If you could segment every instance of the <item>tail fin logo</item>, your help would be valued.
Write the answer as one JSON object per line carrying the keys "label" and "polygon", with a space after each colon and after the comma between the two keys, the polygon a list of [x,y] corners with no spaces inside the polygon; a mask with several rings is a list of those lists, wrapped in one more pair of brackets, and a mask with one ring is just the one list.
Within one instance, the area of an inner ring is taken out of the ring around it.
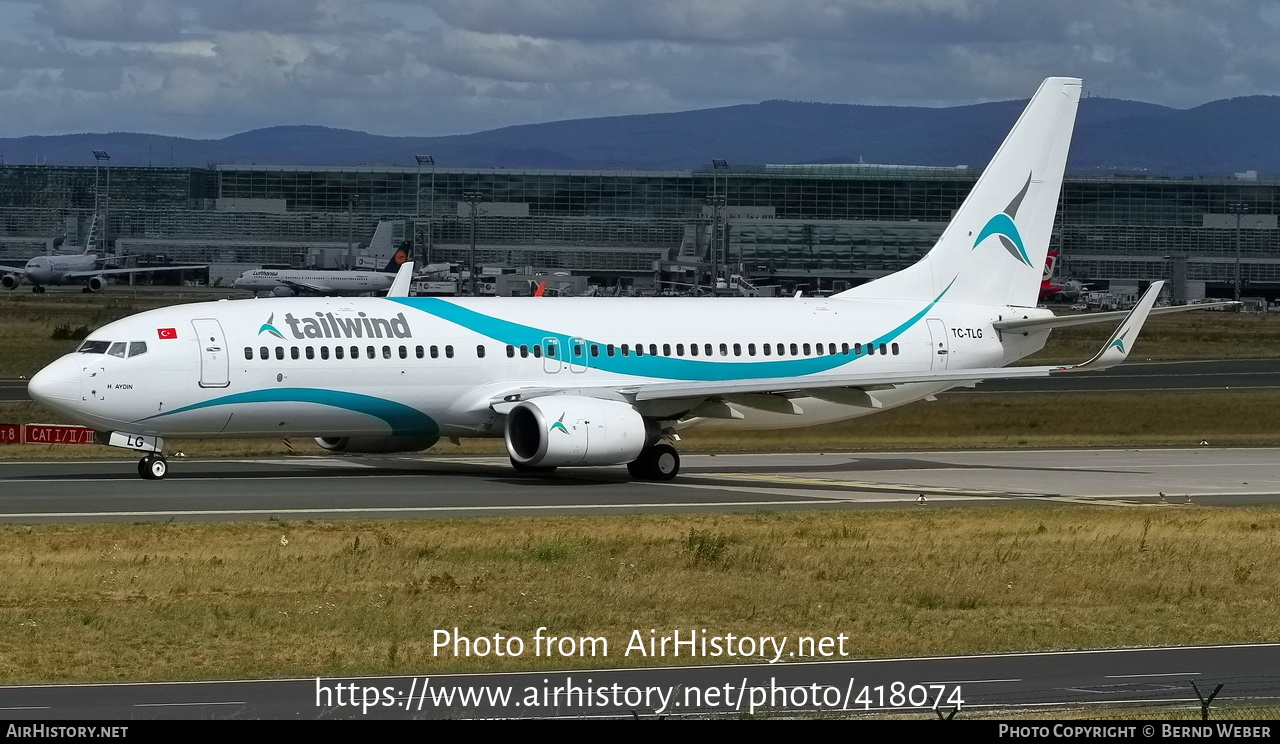
{"label": "tail fin logo", "polygon": [[1029,267],[1033,266],[1027,254],[1022,238],[1014,221],[1018,210],[1029,188],[1031,177],[1029,172],[1026,182],[1021,190],[1002,213],[997,214],[990,218],[979,234],[973,245],[974,249],[990,236],[997,236],[1004,247],[1013,257]]}
{"label": "tail fin logo", "polygon": [[284,339],[284,337],[280,331],[274,327],[273,323],[274,319],[274,312],[269,317],[268,321],[261,326],[257,335],[261,335],[264,333],[268,333],[273,336],[280,339]]}

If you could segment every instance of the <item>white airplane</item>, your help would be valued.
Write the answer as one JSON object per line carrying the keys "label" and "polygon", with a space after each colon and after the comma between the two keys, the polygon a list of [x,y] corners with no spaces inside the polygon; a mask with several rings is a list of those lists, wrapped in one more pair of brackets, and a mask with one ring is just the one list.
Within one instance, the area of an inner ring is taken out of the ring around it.
{"label": "white airplane", "polygon": [[8,290],[16,289],[24,281],[32,285],[32,293],[44,293],[48,285],[75,284],[85,284],[83,292],[100,292],[106,287],[106,277],[153,272],[204,268],[202,266],[192,265],[161,267],[104,269],[98,267],[99,258],[94,254],[94,242],[91,236],[82,253],[31,257],[23,267],[0,265],[0,286]]}
{"label": "white airplane", "polygon": [[1124,361],[1161,288],[1155,283],[1095,357],[1076,367],[1003,367],[1042,348],[1052,327],[1116,318],[1117,313],[1060,318],[1035,306],[1081,88],[1078,78],[1046,79],[933,249],[913,267],[827,298],[407,298],[411,267],[403,266],[387,298],[243,300],[185,305],[149,311],[107,325],[30,380],[28,391],[37,402],[99,432],[99,441],[145,453],[137,468],[145,479],[165,477],[164,438],[315,437],[320,446],[335,452],[395,452],[427,449],[441,437],[504,437],[513,467],[525,471],[625,463],[636,479],[667,480],[679,472],[678,431],[711,423],[773,428],[837,421],[883,411],[989,378],[1028,377],[1109,367]]}
{"label": "white airplane", "polygon": [[301,295],[324,296],[360,295],[387,291],[395,278],[395,271],[408,259],[403,251],[398,251],[382,271],[327,270],[284,270],[262,269],[246,271],[232,283],[235,288],[278,297],[288,297]]}

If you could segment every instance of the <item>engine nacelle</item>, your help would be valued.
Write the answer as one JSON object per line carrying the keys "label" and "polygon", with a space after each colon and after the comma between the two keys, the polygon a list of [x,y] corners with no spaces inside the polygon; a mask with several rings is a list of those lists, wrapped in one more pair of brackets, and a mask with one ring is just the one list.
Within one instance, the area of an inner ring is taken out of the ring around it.
{"label": "engine nacelle", "polygon": [[101,292],[105,287],[105,279],[101,276],[93,276],[88,279],[86,285],[90,292],[95,292],[93,293]]}
{"label": "engine nacelle", "polygon": [[292,297],[296,295],[296,292],[292,289],[286,286],[277,286],[270,291],[270,294],[277,297]]}
{"label": "engine nacelle", "polygon": [[430,436],[417,437],[409,436],[369,436],[364,437],[317,437],[314,441],[323,449],[335,452],[358,453],[387,453],[421,451],[431,447],[438,441],[438,437]]}
{"label": "engine nacelle", "polygon": [[15,289],[21,282],[21,276],[14,273],[9,273],[0,278],[0,284],[4,289],[11,290]]}
{"label": "engine nacelle", "polygon": [[648,425],[634,407],[625,402],[577,396],[553,395],[520,402],[507,415],[505,434],[506,447],[512,460],[520,464],[538,467],[619,464],[635,460],[648,442],[658,439],[657,425]]}

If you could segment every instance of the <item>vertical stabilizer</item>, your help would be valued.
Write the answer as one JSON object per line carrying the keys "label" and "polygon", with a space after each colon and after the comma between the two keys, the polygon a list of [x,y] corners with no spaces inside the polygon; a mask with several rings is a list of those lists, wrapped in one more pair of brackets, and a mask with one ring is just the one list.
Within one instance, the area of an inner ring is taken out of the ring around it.
{"label": "vertical stabilizer", "polygon": [[1031,306],[1036,304],[1056,212],[1081,89],[1080,78],[1047,78],[1041,85],[934,247],[920,262],[904,270],[841,293],[836,297],[935,300],[972,304]]}

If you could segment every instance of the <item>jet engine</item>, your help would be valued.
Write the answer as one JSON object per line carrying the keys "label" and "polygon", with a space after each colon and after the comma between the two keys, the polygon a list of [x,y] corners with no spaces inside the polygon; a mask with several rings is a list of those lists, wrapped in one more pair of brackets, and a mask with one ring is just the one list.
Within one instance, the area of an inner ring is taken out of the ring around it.
{"label": "jet engine", "polygon": [[296,295],[296,292],[291,288],[284,286],[278,286],[270,290],[270,294],[277,297],[292,297]]}
{"label": "jet engine", "polygon": [[436,436],[371,436],[365,437],[317,437],[314,441],[323,449],[334,452],[355,453],[387,453],[420,451],[431,447],[439,440]]}
{"label": "jet engine", "polygon": [[101,292],[105,287],[105,279],[101,276],[94,276],[89,278],[86,284],[89,291],[94,293]]}
{"label": "jet engine", "polygon": [[514,464],[533,467],[618,464],[635,460],[646,445],[658,439],[659,433],[656,425],[648,424],[634,407],[625,402],[577,396],[553,395],[520,402],[507,415],[505,434],[506,447]]}
{"label": "jet engine", "polygon": [[21,276],[15,273],[9,273],[0,278],[0,284],[4,289],[11,290],[15,289],[21,282]]}

